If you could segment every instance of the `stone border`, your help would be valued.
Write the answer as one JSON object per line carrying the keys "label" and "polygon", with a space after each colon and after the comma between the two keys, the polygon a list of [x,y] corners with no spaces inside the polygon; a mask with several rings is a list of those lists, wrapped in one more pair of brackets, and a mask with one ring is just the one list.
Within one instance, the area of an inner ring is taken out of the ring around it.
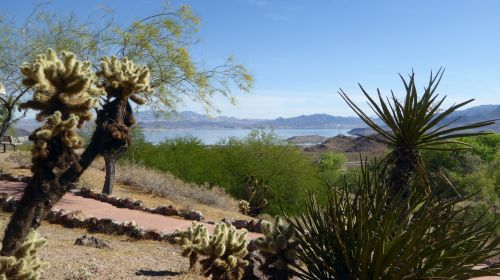
{"label": "stone border", "polygon": [[[200,221],[204,220],[203,214],[199,211],[185,211],[179,210],[172,205],[168,206],[159,206],[155,208],[150,208],[145,206],[142,201],[130,198],[122,198],[93,191],[91,189],[83,187],[79,190],[72,192],[75,194],[83,197],[97,200],[102,202],[107,203],[119,208],[124,208],[146,212],[166,216],[179,216],[189,220]],[[251,219],[249,220],[241,220],[229,218],[223,218],[221,221],[234,226],[238,229],[245,229],[250,232],[258,233],[262,233],[261,227],[262,223],[262,219],[256,220]],[[31,177],[24,176],[13,176],[9,174],[0,174],[0,180],[4,180],[18,182],[23,182],[28,183]],[[216,224],[212,221],[205,221],[210,224]]]}
{"label": "stone border", "polygon": [[[130,198],[123,198],[96,192],[84,187],[73,194],[107,203],[119,208],[129,208],[127,209],[142,211],[155,214],[159,214],[165,216],[179,216],[185,218],[183,219],[198,221],[204,220],[203,214],[199,211],[186,211],[178,210],[174,205],[164,206],[159,206],[155,208],[150,208],[145,206],[142,201]],[[262,220],[240,220],[229,218],[223,218],[221,221],[234,226],[238,229],[247,229],[248,232],[262,233],[261,226],[262,224]],[[216,224],[212,221],[205,221],[210,224]]]}
{"label": "stone border", "polygon": [[[90,232],[94,232],[118,235],[125,235],[135,239],[141,239],[163,241],[175,243],[174,238],[178,235],[175,233],[162,233],[155,230],[149,230],[137,225],[136,221],[128,221],[120,222],[110,219],[99,219],[90,215],[86,215],[81,211],[71,211],[54,208],[50,210],[45,219],[51,223],[63,225],[64,227],[71,228],[82,228],[86,229]],[[18,202],[14,197],[4,193],[0,193],[0,206],[3,211],[8,212],[14,212]]]}

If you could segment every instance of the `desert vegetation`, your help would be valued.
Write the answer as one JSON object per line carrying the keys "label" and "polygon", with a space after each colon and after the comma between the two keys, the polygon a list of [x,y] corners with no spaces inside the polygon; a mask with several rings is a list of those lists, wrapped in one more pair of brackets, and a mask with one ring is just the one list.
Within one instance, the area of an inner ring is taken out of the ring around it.
{"label": "desert vegetation", "polygon": [[[330,152],[309,154],[301,148],[284,142],[273,132],[255,130],[243,139],[227,138],[210,147],[193,137],[166,140],[156,146],[147,142],[135,120],[134,109],[144,105],[164,113],[174,110],[181,93],[199,102],[208,110],[214,109],[209,98],[219,94],[230,99],[232,86],[249,92],[254,80],[244,67],[231,59],[212,69],[201,69],[193,61],[186,47],[196,42],[191,36],[200,22],[187,6],[172,10],[168,5],[164,11],[123,27],[111,21],[105,29],[90,27],[65,17],[57,25],[44,14],[37,15],[42,27],[35,29],[35,35],[19,38],[7,27],[5,48],[0,54],[6,65],[0,71],[7,79],[7,97],[1,97],[0,137],[20,116],[15,114],[15,109],[35,111],[40,126],[30,134],[30,153],[23,151],[11,153],[0,164],[0,176],[10,171],[13,163],[20,169],[31,168],[30,176],[15,183],[25,183],[23,195],[13,204],[0,249],[0,279],[40,279],[48,266],[40,257],[48,240],[38,237],[37,230],[54,205],[74,186],[93,188],[82,176],[97,159],[103,159],[104,181],[101,197],[109,198],[116,183],[174,201],[188,200],[192,203],[230,211],[240,210],[248,220],[211,222],[193,222],[189,228],[165,235],[154,230],[147,231],[158,244],[145,243],[148,250],[168,248],[179,262],[185,257],[190,267],[174,275],[222,280],[260,279],[467,279],[478,276],[496,276],[500,271],[499,201],[500,193],[500,135],[486,131],[496,120],[491,120],[456,126],[446,118],[474,99],[444,108],[445,98],[437,94],[443,70],[431,75],[423,91],[418,90],[416,75],[412,72],[407,79],[401,76],[404,97],[372,95],[360,87],[378,121],[361,109],[352,96],[340,89],[339,96],[376,134],[366,137],[388,147],[382,157],[362,158],[359,167],[346,167],[346,155]],[[141,206],[143,212],[151,211],[139,200],[110,198]],[[75,279],[90,277],[84,268],[73,273]],[[257,220],[265,214],[275,215],[273,221]],[[25,47],[29,54],[24,56],[14,50]],[[159,241],[169,241],[178,245],[175,249]],[[172,220],[180,221],[188,215],[176,215]],[[250,223],[260,230],[245,230]],[[25,35],[29,27],[27,23],[20,32]],[[126,239],[128,246],[139,241]],[[203,220],[199,215],[189,220]],[[140,211],[131,207],[125,210]]]}

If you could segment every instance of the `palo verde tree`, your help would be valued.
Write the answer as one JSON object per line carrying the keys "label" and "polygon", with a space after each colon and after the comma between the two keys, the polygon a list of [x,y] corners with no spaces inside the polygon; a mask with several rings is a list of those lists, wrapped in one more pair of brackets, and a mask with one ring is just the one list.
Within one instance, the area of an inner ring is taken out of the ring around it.
{"label": "palo verde tree", "polygon": [[[385,162],[391,171],[389,175],[390,187],[393,195],[399,192],[403,193],[402,198],[408,197],[410,193],[410,181],[416,178],[426,180],[425,168],[421,155],[421,150],[434,150],[447,149],[444,145],[452,143],[467,147],[466,143],[456,140],[456,138],[486,134],[488,132],[473,132],[469,129],[476,129],[493,124],[495,121],[484,121],[466,125],[454,126],[454,124],[460,117],[450,120],[446,119],[456,110],[470,103],[474,98],[442,110],[442,105],[447,96],[440,98],[436,91],[444,71],[440,69],[435,75],[431,74],[429,81],[422,95],[418,95],[415,80],[415,73],[410,74],[408,81],[400,75],[405,87],[405,98],[400,102],[391,91],[391,97],[385,100],[377,88],[378,102],[367,93],[364,88],[360,85],[362,91],[368,100],[370,106],[386,127],[378,125],[352,101],[341,88],[339,94],[361,119],[380,136],[371,138],[386,144],[391,148],[391,152],[385,157]],[[426,187],[430,184],[422,184]]]}
{"label": "palo verde tree", "polygon": [[[23,87],[19,82],[21,74],[16,72],[23,59],[31,59],[33,54],[39,53],[50,47],[57,52],[69,51],[77,55],[80,59],[92,62],[95,71],[99,72],[99,66],[103,57],[114,57],[117,62],[126,58],[139,64],[147,66],[150,71],[149,86],[150,90],[130,96],[130,100],[144,104],[150,109],[158,113],[171,113],[187,98],[201,103],[207,111],[216,109],[211,102],[212,96],[219,95],[227,97],[231,102],[235,102],[233,93],[235,88],[247,93],[253,86],[253,79],[244,66],[239,64],[232,56],[212,67],[201,66],[190,54],[190,47],[200,42],[196,36],[200,20],[187,5],[175,8],[165,4],[163,9],[153,14],[124,25],[116,22],[114,13],[108,9],[95,13],[86,20],[72,14],[65,16],[47,11],[46,7],[38,6],[22,26],[5,21],[0,21],[0,27],[3,32],[2,45],[12,47],[0,49],[0,77],[10,77],[9,83],[5,82],[7,92],[15,94],[16,98],[13,103],[18,104],[33,92],[30,88]],[[104,151],[103,146],[98,149],[94,147],[82,155],[81,164],[84,170],[99,154],[109,159],[106,161],[108,173],[103,191],[111,192],[113,183],[113,163],[128,148],[130,143],[123,141],[121,147],[115,146]],[[98,110],[108,111],[117,97],[107,93],[99,98]],[[121,121],[130,129],[134,122],[127,124],[125,120]],[[73,180],[75,175],[65,177],[65,181]],[[10,70],[2,74],[6,65]],[[128,111],[132,112],[135,107],[131,105]],[[102,83],[110,83],[106,79],[102,79]],[[78,174],[75,169],[71,174]],[[133,120],[130,115],[126,118]]]}

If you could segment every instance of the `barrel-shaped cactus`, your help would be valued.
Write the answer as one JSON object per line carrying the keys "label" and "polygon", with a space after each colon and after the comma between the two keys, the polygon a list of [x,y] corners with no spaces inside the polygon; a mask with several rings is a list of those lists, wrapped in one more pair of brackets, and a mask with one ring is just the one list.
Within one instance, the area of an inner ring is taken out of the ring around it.
{"label": "barrel-shaped cactus", "polygon": [[292,266],[296,264],[297,260],[297,253],[296,249],[298,245],[298,241],[295,237],[294,227],[284,222],[278,215],[273,223],[263,223],[262,228],[264,236],[258,238],[255,242],[258,251],[264,259],[263,263],[258,267],[262,272],[269,276],[269,279],[284,280],[292,278],[294,274]]}
{"label": "barrel-shaped cactus", "polygon": [[39,239],[35,231],[31,231],[26,240],[14,256],[0,256],[0,280],[34,280],[39,279],[42,269],[46,267],[46,263],[41,261],[37,256],[37,251],[46,243],[46,239]]}

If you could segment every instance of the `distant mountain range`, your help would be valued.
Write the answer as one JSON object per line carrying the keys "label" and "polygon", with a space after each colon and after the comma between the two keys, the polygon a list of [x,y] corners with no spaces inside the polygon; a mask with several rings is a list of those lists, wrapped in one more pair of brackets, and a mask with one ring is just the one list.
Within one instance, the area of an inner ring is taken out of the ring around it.
{"label": "distant mountain range", "polygon": [[[355,134],[363,132],[366,133],[370,131],[364,123],[357,117],[343,117],[324,114],[303,115],[290,118],[264,119],[243,119],[221,116],[212,118],[205,115],[189,111],[180,112],[168,118],[157,117],[151,111],[137,112],[136,117],[140,125],[146,129],[190,128],[262,128],[285,129],[317,129],[321,128],[338,129],[354,129],[352,133]],[[444,120],[449,121],[459,118],[453,125],[456,126],[476,122],[494,119],[500,119],[500,105],[482,105],[455,112]],[[500,132],[500,121],[494,125],[487,128],[488,129]],[[380,123],[380,119],[375,119],[375,123]]]}
{"label": "distant mountain range", "polygon": [[231,117],[220,116],[216,117],[209,117],[205,115],[189,111],[180,112],[168,118],[164,118],[156,116],[150,111],[136,113],[136,118],[141,126],[146,129],[181,128],[265,128],[284,129],[329,128],[333,129],[342,128],[353,128],[363,126],[364,123],[357,117],[339,117],[326,114],[322,114],[304,115],[290,118],[264,119],[242,119]]}
{"label": "distant mountain range", "polygon": [[[242,119],[231,117],[220,116],[216,117],[209,117],[205,115],[189,111],[180,112],[167,118],[155,115],[152,111],[136,112],[136,118],[139,124],[146,130],[156,130],[178,128],[204,128],[219,129],[224,128],[228,129],[241,128],[304,129],[317,129],[321,128],[338,129],[352,129],[350,134],[369,134],[374,133],[357,117],[343,117],[324,114],[303,115],[290,118],[264,119]],[[459,118],[454,124],[456,126],[481,121],[495,119],[500,119],[500,105],[482,105],[455,112],[445,120],[449,121]],[[40,125],[34,119],[23,119],[16,124],[16,128],[22,130],[31,131]],[[486,129],[500,132],[500,121]],[[380,124],[379,119],[374,120]]]}

